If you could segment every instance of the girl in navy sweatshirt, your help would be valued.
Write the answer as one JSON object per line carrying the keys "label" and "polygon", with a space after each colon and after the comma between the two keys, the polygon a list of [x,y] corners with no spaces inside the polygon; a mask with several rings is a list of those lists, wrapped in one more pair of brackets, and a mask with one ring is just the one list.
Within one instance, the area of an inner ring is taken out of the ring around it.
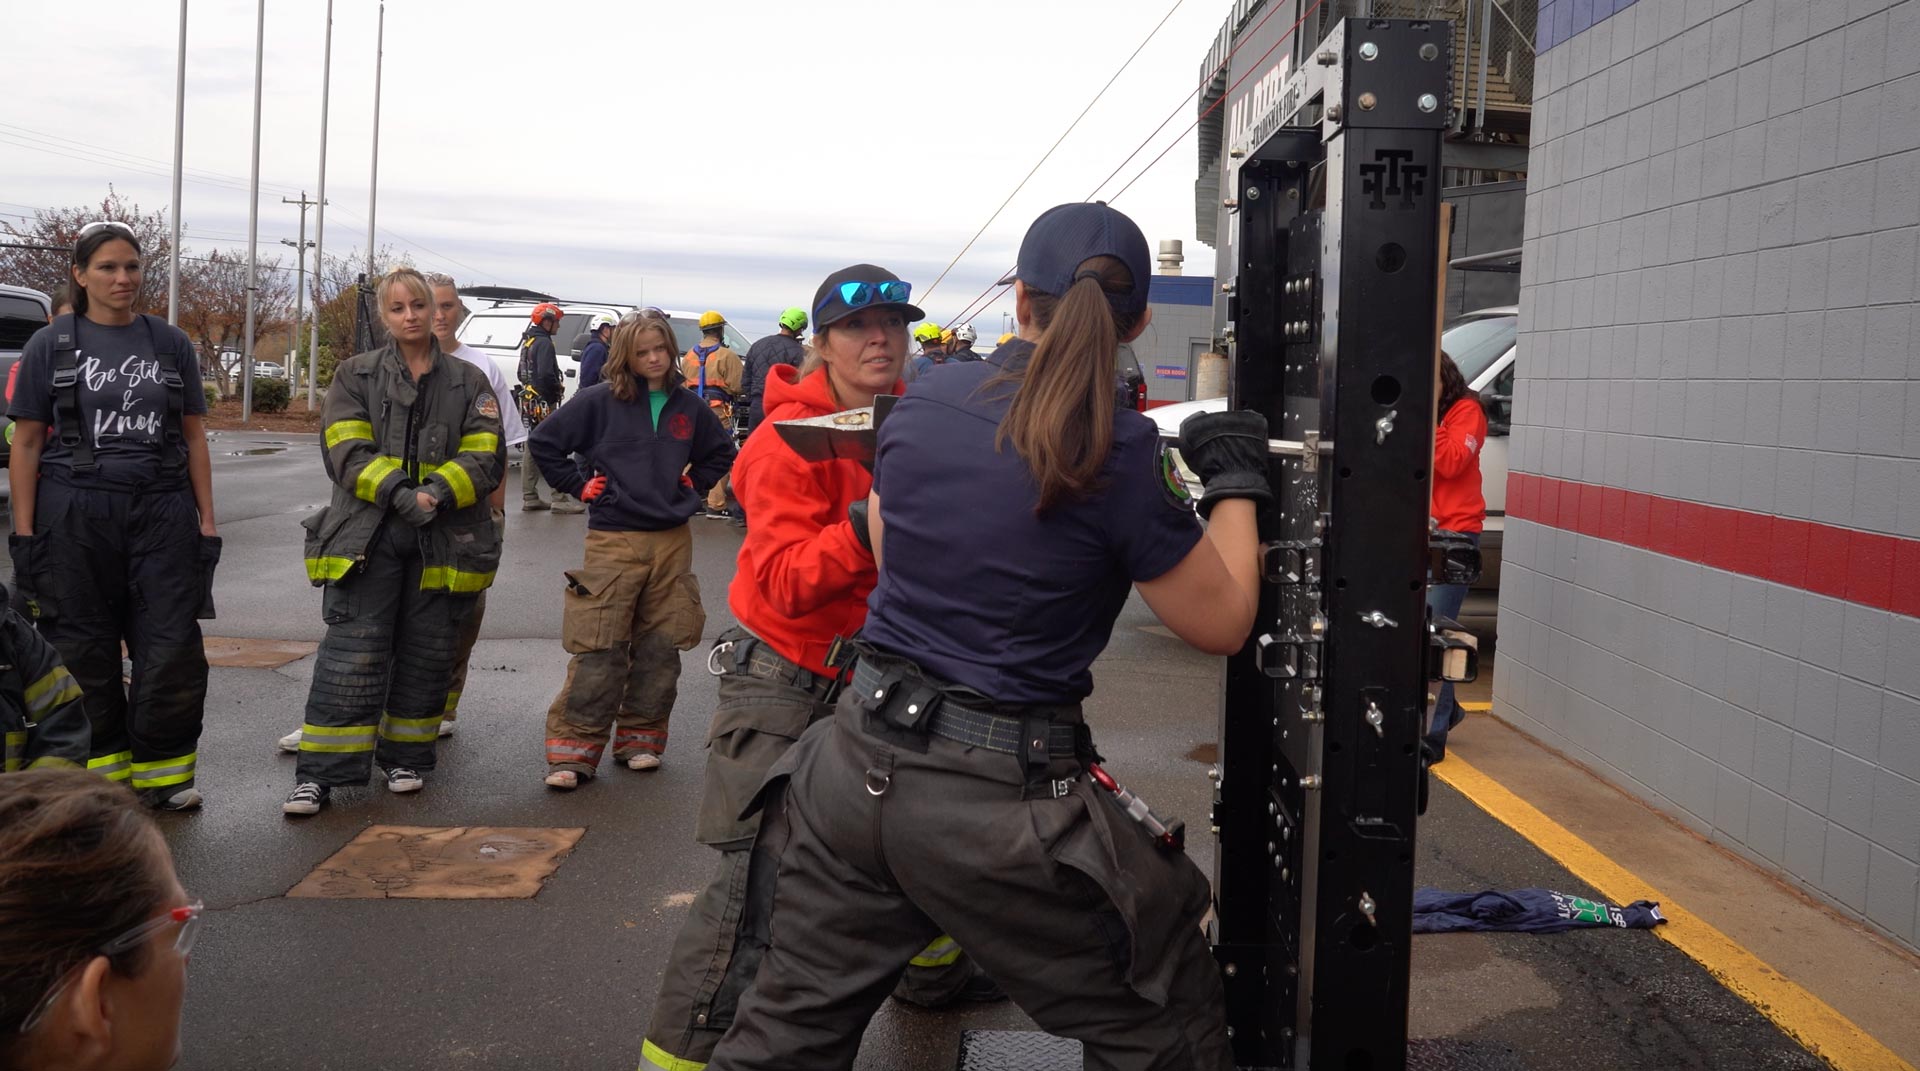
{"label": "girl in navy sweatshirt", "polygon": [[550,485],[589,504],[584,565],[567,572],[562,644],[572,656],[566,683],[548,711],[546,785],[568,791],[595,776],[611,729],[615,759],[635,771],[659,767],[680,670],[679,653],[699,644],[706,622],[694,573],[688,519],[701,510],[704,495],[729,469],[736,451],[732,439],[708,406],[682,385],[671,327],[664,321],[630,314],[615,329],[602,383],[586,389],[540,424],[528,442],[532,456]]}

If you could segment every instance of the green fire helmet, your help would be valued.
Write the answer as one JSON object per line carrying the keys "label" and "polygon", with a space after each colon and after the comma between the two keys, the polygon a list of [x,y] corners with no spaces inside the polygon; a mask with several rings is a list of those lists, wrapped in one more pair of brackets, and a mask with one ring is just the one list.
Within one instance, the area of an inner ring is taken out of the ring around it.
{"label": "green fire helmet", "polygon": [[808,326],[808,316],[804,309],[797,307],[791,307],[782,312],[778,319],[778,325],[794,332],[800,332]]}

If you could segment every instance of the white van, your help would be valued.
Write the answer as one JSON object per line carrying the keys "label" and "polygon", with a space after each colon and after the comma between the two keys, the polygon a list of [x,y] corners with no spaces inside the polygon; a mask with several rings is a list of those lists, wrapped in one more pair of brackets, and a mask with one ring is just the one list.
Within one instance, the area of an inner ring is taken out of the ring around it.
{"label": "white van", "polygon": [[[519,358],[518,345],[538,300],[481,298],[462,292],[471,312],[456,333],[460,341],[490,356],[509,384],[517,381]],[[563,377],[576,381],[588,323],[599,313],[618,319],[638,306],[556,301],[565,312],[554,335],[556,353]],[[667,310],[681,354],[698,343],[701,337],[698,325],[699,313]],[[723,327],[723,340],[743,357],[751,342],[730,324]]]}

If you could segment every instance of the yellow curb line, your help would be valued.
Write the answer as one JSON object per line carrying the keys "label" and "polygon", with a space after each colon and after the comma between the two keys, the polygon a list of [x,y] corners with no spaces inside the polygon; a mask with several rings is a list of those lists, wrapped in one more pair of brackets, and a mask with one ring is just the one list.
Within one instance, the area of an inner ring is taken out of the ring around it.
{"label": "yellow curb line", "polygon": [[1432,772],[1487,813],[1514,830],[1610,900],[1623,904],[1639,899],[1657,900],[1668,922],[1653,931],[1705,968],[1708,972],[1800,1044],[1839,1071],[1916,1071],[1913,1067],[1822,1000],[1766,964],[1742,946],[1465,761],[1452,755]]}

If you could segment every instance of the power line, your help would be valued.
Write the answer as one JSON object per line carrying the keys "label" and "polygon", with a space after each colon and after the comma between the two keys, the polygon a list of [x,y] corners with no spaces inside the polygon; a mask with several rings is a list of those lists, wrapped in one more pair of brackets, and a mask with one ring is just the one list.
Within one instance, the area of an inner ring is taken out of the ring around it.
{"label": "power line", "polygon": [[[153,177],[171,178],[170,166],[160,161],[7,123],[0,123],[0,142],[74,160],[129,170]],[[498,275],[458,260],[387,227],[377,227],[376,231],[449,266],[456,267],[469,276],[499,281]],[[199,169],[187,169],[182,178],[200,185],[242,193],[250,193],[250,183],[237,177]],[[261,188],[286,193],[299,193],[298,188],[262,181]],[[357,219],[365,219],[341,206],[335,206],[335,212]]]}
{"label": "power line", "polygon": [[[1292,26],[1283,34],[1237,79],[1211,104],[1171,142],[1124,185],[1109,198],[1109,202],[1116,200],[1136,183],[1175,147],[1180,144],[1184,137],[1221,106],[1244,81],[1255,73],[1270,55],[1293,36],[1305,22],[1325,1],[1315,0],[1302,13]],[[1153,139],[1178,112],[1180,106],[1176,106],[1173,113],[1165,120],[1122,162],[1121,166],[1103,180],[1086,199],[1090,201],[1100,188],[1104,186]],[[1010,286],[1001,289],[997,294],[992,292],[1001,284],[995,283],[982,292],[982,297],[994,293],[992,297],[976,309],[972,306],[979,301],[978,297],[965,308],[973,310],[955,323],[969,323],[982,312],[991,307],[1002,297]],[[1279,9],[1276,7],[1251,30],[1242,35],[1242,44]],[[1216,74],[1228,64],[1241,46],[1236,44],[1222,63],[1211,72]],[[1199,91],[1197,87],[1186,96],[1190,96]]]}
{"label": "power line", "polygon": [[1176,0],[1172,6],[1063,132],[1040,158],[942,271],[921,297],[924,302],[1017,195],[1125,71],[1183,4],[1186,0]]}

